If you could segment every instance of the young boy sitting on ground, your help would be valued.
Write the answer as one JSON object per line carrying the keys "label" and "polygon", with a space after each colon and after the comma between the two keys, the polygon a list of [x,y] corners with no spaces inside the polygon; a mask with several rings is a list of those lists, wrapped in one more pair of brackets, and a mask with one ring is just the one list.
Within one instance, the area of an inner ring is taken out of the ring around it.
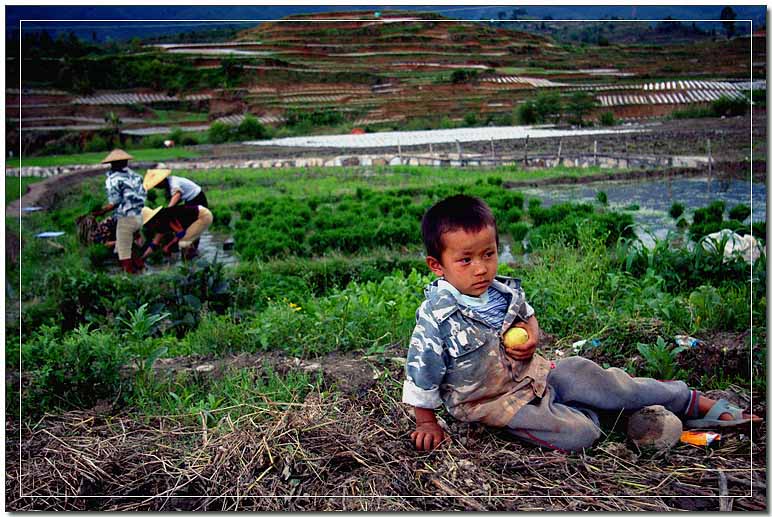
{"label": "young boy sitting on ground", "polygon": [[[417,322],[409,345],[402,401],[415,408],[416,429],[410,436],[418,450],[432,450],[447,438],[435,418],[435,410],[443,404],[455,419],[507,429],[514,436],[535,444],[568,451],[590,447],[600,436],[597,410],[633,411],[649,405],[661,405],[686,420],[687,427],[736,426],[761,419],[741,411],[724,400],[716,401],[703,396],[681,381],[663,382],[648,378],[634,378],[619,368],[603,368],[586,358],[574,357],[550,361],[535,353],[540,332],[534,310],[527,302],[519,280],[496,276],[498,264],[498,235],[495,219],[489,207],[480,199],[459,194],[439,202],[428,210],[421,223],[428,267],[439,277],[425,289],[426,298],[417,311]],[[503,336],[512,327],[521,327],[529,335],[524,344],[511,348],[504,348]]]}

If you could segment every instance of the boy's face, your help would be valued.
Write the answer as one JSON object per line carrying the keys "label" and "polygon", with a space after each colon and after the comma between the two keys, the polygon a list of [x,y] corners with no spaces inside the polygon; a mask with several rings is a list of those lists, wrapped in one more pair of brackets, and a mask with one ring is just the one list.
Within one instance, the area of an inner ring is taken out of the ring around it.
{"label": "boy's face", "polygon": [[463,294],[471,296],[480,296],[487,290],[496,275],[498,262],[495,230],[492,226],[488,226],[477,232],[468,232],[461,229],[443,233],[442,238],[444,249],[439,259],[429,256],[426,260],[429,267],[435,274],[444,278]]}

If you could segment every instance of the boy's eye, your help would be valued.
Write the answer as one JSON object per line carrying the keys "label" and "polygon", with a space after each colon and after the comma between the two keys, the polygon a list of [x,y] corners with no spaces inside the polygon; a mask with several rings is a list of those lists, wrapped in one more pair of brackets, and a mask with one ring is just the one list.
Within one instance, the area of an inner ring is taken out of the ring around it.
{"label": "boy's eye", "polygon": [[463,257],[465,258],[460,259],[460,262],[464,264],[472,263],[471,262],[471,258],[467,257]]}

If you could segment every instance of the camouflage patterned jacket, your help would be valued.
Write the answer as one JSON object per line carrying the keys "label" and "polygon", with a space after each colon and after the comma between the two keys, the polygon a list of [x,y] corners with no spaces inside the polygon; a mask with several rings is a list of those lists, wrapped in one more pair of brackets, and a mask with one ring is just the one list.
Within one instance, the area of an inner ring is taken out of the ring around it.
{"label": "camouflage patterned jacket", "polygon": [[109,203],[115,205],[114,214],[117,217],[137,216],[141,214],[147,195],[143,185],[143,178],[126,166],[124,169],[116,171],[110,170],[106,174],[105,186]]}
{"label": "camouflage patterned jacket", "polygon": [[473,311],[458,302],[444,279],[435,280],[425,290],[426,299],[417,310],[415,327],[408,350],[402,401],[416,407],[435,409],[444,404],[452,416],[461,421],[478,422],[497,427],[505,427],[518,410],[536,397],[544,394],[550,362],[537,354],[527,361],[514,360],[504,352],[502,335],[514,322],[530,318],[535,312],[527,302],[519,280],[505,277],[497,277],[491,285],[511,299],[501,328],[494,328],[475,315]]}

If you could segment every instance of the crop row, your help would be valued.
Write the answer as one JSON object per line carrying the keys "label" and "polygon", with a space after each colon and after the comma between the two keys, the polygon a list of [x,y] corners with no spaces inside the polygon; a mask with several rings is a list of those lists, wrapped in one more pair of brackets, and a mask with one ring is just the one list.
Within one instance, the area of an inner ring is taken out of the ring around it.
{"label": "crop row", "polygon": [[[633,220],[629,214],[596,212],[592,205],[559,204],[546,209],[536,200],[531,200],[527,213],[530,223],[525,222],[524,195],[500,187],[501,178],[491,177],[471,185],[446,185],[422,188],[406,188],[385,192],[357,188],[356,193],[339,196],[316,196],[302,199],[280,196],[257,201],[238,202],[233,206],[240,217],[235,223],[236,248],[244,260],[265,259],[290,256],[322,256],[332,252],[357,253],[378,248],[417,249],[421,245],[420,222],[427,209],[437,201],[451,195],[463,193],[484,198],[496,216],[500,235],[519,244],[530,232],[531,247],[538,247],[559,237],[566,242],[577,242],[578,227],[590,221],[595,232],[610,244],[621,236],[631,237]],[[223,214],[227,221],[231,214]]]}

